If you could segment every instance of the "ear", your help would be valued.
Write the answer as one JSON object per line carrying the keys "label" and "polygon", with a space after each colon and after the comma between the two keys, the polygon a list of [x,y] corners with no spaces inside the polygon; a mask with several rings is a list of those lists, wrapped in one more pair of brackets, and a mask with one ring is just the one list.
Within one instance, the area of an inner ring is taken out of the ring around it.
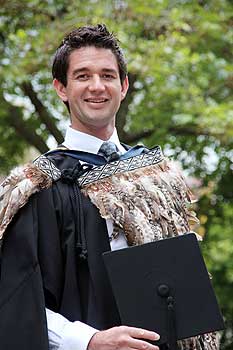
{"label": "ear", "polygon": [[128,76],[126,76],[122,84],[121,95],[121,100],[122,100],[124,99],[126,95],[128,90],[129,84]]}
{"label": "ear", "polygon": [[58,95],[63,101],[64,102],[66,102],[68,100],[66,92],[66,88],[59,80],[55,79],[53,81],[53,85]]}

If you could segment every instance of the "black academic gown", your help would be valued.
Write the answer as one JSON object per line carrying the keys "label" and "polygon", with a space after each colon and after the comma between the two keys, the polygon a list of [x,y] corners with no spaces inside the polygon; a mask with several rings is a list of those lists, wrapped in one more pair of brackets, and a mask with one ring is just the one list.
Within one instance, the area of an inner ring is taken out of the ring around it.
{"label": "black academic gown", "polygon": [[[100,216],[96,207],[85,197],[81,193],[79,188],[71,179],[64,176],[50,188],[33,195],[25,206],[18,212],[6,231],[2,249],[0,291],[0,349],[9,350],[48,350],[48,338],[45,307],[61,314],[71,321],[79,320],[99,329],[105,329],[120,324],[119,316],[111,289],[102,260],[102,253],[110,249],[107,230],[105,221]],[[50,157],[60,169],[73,169],[77,162],[74,158],[61,154],[56,153]]]}

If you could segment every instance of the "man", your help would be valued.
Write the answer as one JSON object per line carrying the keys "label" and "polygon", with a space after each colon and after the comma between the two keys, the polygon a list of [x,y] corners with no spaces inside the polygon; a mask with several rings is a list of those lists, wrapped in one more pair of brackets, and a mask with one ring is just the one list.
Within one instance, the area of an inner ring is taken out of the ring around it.
{"label": "man", "polygon": [[[116,114],[128,90],[128,81],[125,61],[121,50],[115,37],[109,33],[104,25],[82,27],[73,31],[63,40],[56,53],[53,64],[53,83],[57,93],[70,112],[71,125],[67,130],[63,146],[39,159],[33,164],[14,172],[2,185],[2,195],[5,201],[1,213],[1,232],[4,237],[2,252],[0,302],[0,343],[4,349],[36,349],[83,350],[144,349],[155,350],[159,349],[149,341],[159,340],[159,335],[151,331],[132,327],[120,326],[120,319],[102,261],[102,252],[117,249],[173,235],[174,231],[181,234],[189,230],[188,219],[178,228],[181,216],[170,207],[173,216],[172,224],[166,222],[166,207],[169,200],[163,196],[164,212],[159,220],[147,217],[143,212],[149,208],[150,203],[143,203],[143,211],[138,210],[142,202],[141,198],[143,193],[155,203],[154,194],[147,190],[145,182],[138,190],[138,183],[134,184],[134,177],[139,178],[144,169],[138,169],[130,181],[117,173],[120,177],[120,181],[110,181],[108,176],[106,181],[87,181],[87,176],[93,168],[97,174],[106,165],[115,166],[120,155],[125,159],[138,155],[145,155],[151,153],[144,147],[129,148],[120,143],[115,126]],[[215,334],[193,338],[179,344],[182,349],[217,349]],[[163,159],[160,150],[155,148],[156,161],[153,165],[153,171],[167,172],[170,180],[169,167]],[[137,187],[134,193],[135,200],[131,199],[127,203],[128,185]],[[140,222],[146,227],[151,237],[144,235]],[[186,191],[186,188],[179,177],[179,186]],[[151,177],[150,169],[147,169],[148,180]],[[88,185],[82,187],[80,178]],[[114,144],[106,145],[105,141],[110,141]],[[185,217],[186,209],[181,208]],[[156,214],[151,210],[150,215]],[[109,152],[114,145],[115,149]]]}

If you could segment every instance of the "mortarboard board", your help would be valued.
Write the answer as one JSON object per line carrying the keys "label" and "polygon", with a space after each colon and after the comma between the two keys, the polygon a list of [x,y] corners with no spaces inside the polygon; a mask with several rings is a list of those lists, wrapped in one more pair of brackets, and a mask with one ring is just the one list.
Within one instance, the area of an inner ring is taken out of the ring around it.
{"label": "mortarboard board", "polygon": [[204,261],[195,234],[190,233],[184,235],[115,251],[103,253],[103,257],[120,315],[122,324],[152,330],[161,335],[158,344],[170,343],[170,348],[176,348],[175,341],[218,330],[223,329],[224,324]]}

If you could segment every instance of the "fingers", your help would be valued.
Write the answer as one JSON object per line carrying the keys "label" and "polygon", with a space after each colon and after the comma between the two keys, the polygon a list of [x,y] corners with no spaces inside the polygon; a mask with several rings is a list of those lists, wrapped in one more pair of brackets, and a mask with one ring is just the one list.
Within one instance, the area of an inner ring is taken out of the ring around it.
{"label": "fingers", "polygon": [[115,327],[108,329],[104,331],[97,331],[91,339],[88,346],[88,350],[114,350],[118,349],[125,350],[158,350],[159,348],[155,346],[146,341],[154,341],[159,339],[159,335],[157,333],[150,331],[138,328],[123,326],[118,326],[120,327]]}
{"label": "fingers", "polygon": [[[123,326],[124,329],[128,334],[130,336],[128,344],[130,348],[130,349],[147,350],[159,350],[159,347],[155,345],[151,344],[147,342],[149,340],[154,341],[159,340],[160,336],[155,332],[139,328],[131,327],[125,327]],[[140,339],[143,339],[148,340],[144,341]]]}
{"label": "fingers", "polygon": [[154,341],[159,340],[160,336],[156,333],[152,331],[147,330],[139,328],[132,327],[128,327],[129,334],[134,338],[145,339]]}
{"label": "fingers", "polygon": [[130,349],[145,350],[159,350],[159,347],[151,344],[147,342],[142,340],[136,339],[131,338],[128,344]]}

